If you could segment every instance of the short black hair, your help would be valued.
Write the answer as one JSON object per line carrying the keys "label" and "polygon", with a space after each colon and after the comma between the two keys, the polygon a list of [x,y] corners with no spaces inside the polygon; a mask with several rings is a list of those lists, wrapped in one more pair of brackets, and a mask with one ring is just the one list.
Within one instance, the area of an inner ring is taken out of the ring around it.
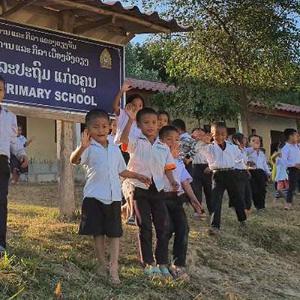
{"label": "short black hair", "polygon": [[238,145],[235,141],[236,140],[240,143],[242,143],[245,136],[241,133],[236,133],[232,135],[232,140],[233,144]]}
{"label": "short black hair", "polygon": [[288,141],[290,137],[291,136],[296,133],[297,133],[297,130],[292,128],[288,128],[284,130],[284,136],[286,141]]}
{"label": "short black hair", "polygon": [[160,115],[166,115],[168,119],[168,122],[170,122],[170,116],[168,112],[166,111],[158,111],[157,115],[158,113],[158,117]]}
{"label": "short black hair", "polygon": [[181,119],[176,119],[172,121],[172,125],[178,129],[184,131],[186,131],[186,126],[185,122]]}
{"label": "short black hair", "polygon": [[211,125],[211,130],[213,127],[217,129],[219,128],[223,128],[227,129],[226,123],[224,122],[213,122]]}
{"label": "short black hair", "polygon": [[126,104],[128,104],[132,102],[133,102],[133,100],[138,98],[142,100],[143,106],[144,108],[145,104],[145,101],[143,97],[139,94],[132,94],[128,96],[126,100]]}
{"label": "short black hair", "polygon": [[0,75],[0,82],[3,82],[5,85],[6,82],[4,78]]}
{"label": "short black hair", "polygon": [[259,139],[261,143],[261,137],[259,135],[255,134],[249,136],[249,141],[251,141],[251,139],[255,137],[258,138],[259,138]]}
{"label": "short black hair", "polygon": [[156,116],[157,118],[157,113],[153,108],[147,107],[145,107],[139,111],[138,112],[136,116],[136,121],[137,123],[141,122],[143,116],[148,114],[152,114]]}
{"label": "short black hair", "polygon": [[177,131],[176,127],[169,125],[162,127],[159,132],[159,138],[161,139],[165,139],[163,138],[167,137],[170,132],[177,132],[178,134],[178,129]]}
{"label": "short black hair", "polygon": [[86,114],[85,121],[86,126],[89,127],[91,123],[92,122],[97,118],[104,118],[108,120],[109,122],[109,116],[107,112],[101,109],[92,109]]}

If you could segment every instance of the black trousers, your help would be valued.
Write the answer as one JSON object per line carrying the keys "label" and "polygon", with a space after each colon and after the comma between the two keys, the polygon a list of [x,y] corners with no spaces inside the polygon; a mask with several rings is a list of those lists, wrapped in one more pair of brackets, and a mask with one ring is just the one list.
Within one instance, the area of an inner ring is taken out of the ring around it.
{"label": "black trousers", "polygon": [[136,201],[136,209],[137,223],[139,227],[139,238],[141,257],[144,264],[152,264],[154,261],[152,246],[152,240],[153,236],[152,231],[152,222],[153,222],[156,233],[155,259],[157,264],[168,264],[168,237],[169,221],[168,214],[164,199],[164,192],[159,192],[158,193],[153,183],[148,190],[145,190],[140,188],[136,188],[134,198]]}
{"label": "black trousers", "polygon": [[213,178],[212,199],[212,203],[213,209],[211,226],[216,228],[220,228],[221,221],[221,217],[222,201],[225,190],[227,190],[232,205],[235,209],[237,216],[239,222],[245,221],[246,217],[244,204],[241,197],[239,193],[238,184],[239,174],[234,170],[229,170],[227,171],[219,171],[213,174]]}
{"label": "black trousers", "polygon": [[255,206],[257,210],[266,208],[265,207],[266,190],[267,180],[267,176],[263,169],[255,169],[250,171],[251,175],[251,179],[250,179],[252,194],[254,206]]}
{"label": "black trousers", "polygon": [[292,203],[294,194],[296,191],[298,183],[299,185],[300,175],[300,170],[296,168],[292,167],[293,168],[288,168],[288,172],[289,188],[287,194],[287,201],[288,203]]}
{"label": "black trousers", "polygon": [[168,236],[170,241],[174,233],[173,253],[173,257],[174,265],[181,267],[184,267],[186,264],[186,257],[187,253],[188,243],[189,228],[187,218],[183,206],[184,202],[180,196],[179,198],[176,194],[172,196],[164,198],[168,212],[170,223],[169,228],[169,232]]}
{"label": "black trousers", "polygon": [[192,174],[193,180],[192,184],[194,192],[196,196],[199,201],[202,201],[203,194],[202,191],[204,191],[204,193],[206,201],[207,208],[210,214],[212,213],[212,201],[211,196],[212,198],[212,173],[208,174],[204,173],[204,170],[209,166],[206,164],[195,164],[193,165]]}
{"label": "black trousers", "polygon": [[10,170],[9,166],[8,159],[6,156],[0,155],[0,246],[4,247],[5,249],[6,245],[6,241],[7,223],[7,201],[8,189],[10,174]]}
{"label": "black trousers", "polygon": [[238,182],[237,180],[238,186],[238,191],[242,201],[244,205],[244,208],[248,210],[251,209],[252,201],[252,194],[250,182],[250,174],[245,170],[236,170],[236,171],[238,174]]}

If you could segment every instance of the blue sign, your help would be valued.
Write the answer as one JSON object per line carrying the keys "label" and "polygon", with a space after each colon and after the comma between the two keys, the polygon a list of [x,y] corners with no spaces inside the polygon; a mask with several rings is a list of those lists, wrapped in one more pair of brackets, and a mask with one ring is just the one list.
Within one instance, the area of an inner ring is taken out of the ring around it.
{"label": "blue sign", "polygon": [[0,75],[6,80],[6,93],[5,102],[9,103],[69,111],[85,112],[96,107],[112,112],[112,102],[123,81],[123,47],[81,38],[74,36],[0,20]]}

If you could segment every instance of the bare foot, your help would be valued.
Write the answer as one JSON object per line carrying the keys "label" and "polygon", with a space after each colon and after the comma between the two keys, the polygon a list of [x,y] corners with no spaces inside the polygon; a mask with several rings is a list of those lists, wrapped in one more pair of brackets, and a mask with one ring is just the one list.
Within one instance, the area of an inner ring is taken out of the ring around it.
{"label": "bare foot", "polygon": [[118,272],[118,266],[110,266],[109,272],[110,278],[110,282],[114,285],[120,285],[121,283]]}

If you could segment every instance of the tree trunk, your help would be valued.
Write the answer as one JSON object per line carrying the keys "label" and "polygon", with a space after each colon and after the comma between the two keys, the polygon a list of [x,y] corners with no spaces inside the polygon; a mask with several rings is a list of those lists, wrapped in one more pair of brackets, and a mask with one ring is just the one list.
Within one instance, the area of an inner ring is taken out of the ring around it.
{"label": "tree trunk", "polygon": [[249,107],[249,98],[247,94],[246,90],[244,87],[240,87],[240,95],[239,102],[241,107],[240,122],[240,126],[243,134],[248,137],[251,133],[252,128],[251,125]]}

